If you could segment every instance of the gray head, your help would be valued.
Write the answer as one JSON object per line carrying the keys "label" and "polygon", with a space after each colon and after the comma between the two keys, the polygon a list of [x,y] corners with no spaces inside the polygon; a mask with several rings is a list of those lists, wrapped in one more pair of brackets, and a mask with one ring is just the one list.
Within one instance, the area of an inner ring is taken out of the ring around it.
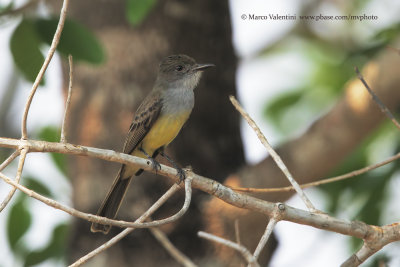
{"label": "gray head", "polygon": [[157,78],[156,84],[162,88],[169,89],[178,88],[182,88],[182,87],[193,90],[198,83],[201,76],[202,71],[215,65],[211,64],[197,64],[194,59],[188,56],[184,55],[171,55],[162,60],[159,66],[159,72]]}

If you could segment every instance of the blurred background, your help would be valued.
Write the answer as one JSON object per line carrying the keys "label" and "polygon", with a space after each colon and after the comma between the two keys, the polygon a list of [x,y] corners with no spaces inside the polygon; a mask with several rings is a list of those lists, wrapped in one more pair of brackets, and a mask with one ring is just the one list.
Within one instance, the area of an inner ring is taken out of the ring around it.
{"label": "blurred background", "polygon": [[[67,54],[74,56],[74,80],[72,104],[67,137],[70,143],[116,150],[120,151],[135,110],[154,82],[159,61],[167,55],[181,53],[190,55],[200,63],[214,63],[217,67],[204,73],[196,93],[196,105],[189,121],[167,151],[182,166],[191,165],[196,173],[236,186],[264,188],[284,186],[288,184],[255,135],[230,104],[228,96],[235,94],[281,156],[300,184],[348,172],[383,160],[399,151],[399,137],[395,128],[383,115],[355,79],[354,66],[359,67],[372,87],[395,115],[400,108],[400,57],[398,53],[400,26],[400,2],[395,0],[308,0],[265,1],[261,0],[203,1],[173,1],[137,0],[71,1],[67,19],[57,52],[33,101],[28,120],[28,134],[30,138],[58,142],[68,82]],[[44,1],[0,0],[0,136],[19,138],[22,110],[33,82],[49,48],[58,20],[61,1]],[[0,216],[0,266],[66,266],[105,242],[121,230],[114,227],[108,236],[90,233],[88,222],[76,219],[18,193]],[[189,213],[176,223],[161,227],[175,246],[200,266],[239,266],[244,261],[238,253],[197,238],[196,231],[203,230],[231,240],[235,240],[234,225],[237,220],[242,242],[253,252],[269,220],[264,216],[231,207],[196,190]],[[95,213],[106,193],[119,166],[113,163],[82,157],[37,153],[28,155],[22,179],[24,185],[56,200],[86,212]],[[377,226],[399,221],[399,164],[395,162],[353,179],[305,190],[316,207],[342,219],[359,220]],[[261,266],[338,266],[362,245],[360,240],[287,222],[279,222],[260,258]],[[88,262],[85,266],[179,266],[147,230],[135,230],[130,236]],[[145,173],[134,180],[118,217],[127,220],[137,217],[166,191],[171,183],[152,174]],[[399,243],[389,245],[366,262],[365,266],[400,266]],[[284,201],[303,210],[305,205],[290,193],[263,194],[255,196],[272,201]],[[161,218],[173,213],[180,207],[184,196],[180,193],[168,202],[153,218]],[[3,171],[10,177],[15,177],[16,166],[15,162]],[[11,188],[4,183],[0,184],[0,198],[4,198]],[[1,148],[0,160],[4,160],[12,151]],[[363,16],[356,19],[347,19],[343,16]],[[263,15],[264,19],[251,19]]]}

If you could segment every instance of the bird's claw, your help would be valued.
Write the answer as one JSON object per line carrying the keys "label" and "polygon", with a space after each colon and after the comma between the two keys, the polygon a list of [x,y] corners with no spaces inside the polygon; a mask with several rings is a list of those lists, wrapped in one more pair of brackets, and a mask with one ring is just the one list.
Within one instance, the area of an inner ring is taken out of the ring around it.
{"label": "bird's claw", "polygon": [[154,158],[150,158],[151,163],[154,171],[157,173],[158,170],[161,170],[161,166],[159,162],[157,162]]}
{"label": "bird's claw", "polygon": [[177,172],[177,176],[179,177],[179,181],[178,184],[179,184],[185,180],[186,179],[186,175],[184,170],[180,168],[176,168]]}

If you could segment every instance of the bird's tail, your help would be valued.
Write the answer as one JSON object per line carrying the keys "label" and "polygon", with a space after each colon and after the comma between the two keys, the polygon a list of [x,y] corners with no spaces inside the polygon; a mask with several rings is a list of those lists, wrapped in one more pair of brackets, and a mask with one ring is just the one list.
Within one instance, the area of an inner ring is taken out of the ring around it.
{"label": "bird's tail", "polygon": [[[125,165],[121,167],[121,168],[117,175],[111,188],[96,215],[113,219],[115,218],[120,207],[123,199],[130,183],[132,179],[132,176],[123,177]],[[102,232],[106,235],[109,231],[112,225],[105,225],[97,223],[92,223],[91,228],[91,232]]]}

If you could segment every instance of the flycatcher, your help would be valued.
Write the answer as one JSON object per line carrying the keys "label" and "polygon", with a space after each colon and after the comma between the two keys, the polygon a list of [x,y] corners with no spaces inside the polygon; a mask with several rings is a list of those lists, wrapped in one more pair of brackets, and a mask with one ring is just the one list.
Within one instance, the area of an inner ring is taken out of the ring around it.
{"label": "flycatcher", "polygon": [[[123,152],[129,154],[151,160],[155,170],[160,169],[160,164],[154,159],[159,153],[174,165],[181,180],[185,178],[183,170],[178,167],[170,158],[163,153],[163,149],[175,138],[190,115],[194,105],[194,89],[197,85],[200,79],[202,71],[215,65],[211,64],[198,64],[191,57],[184,55],[171,55],[160,62],[158,75],[153,89],[143,101],[137,110],[124,143]],[[110,218],[115,218],[120,207],[124,196],[131,181],[134,175],[138,176],[144,171],[139,167],[123,164],[118,172],[110,190],[97,213],[98,216]],[[91,232],[102,232],[107,234],[112,226],[104,225],[96,223],[92,223]]]}

